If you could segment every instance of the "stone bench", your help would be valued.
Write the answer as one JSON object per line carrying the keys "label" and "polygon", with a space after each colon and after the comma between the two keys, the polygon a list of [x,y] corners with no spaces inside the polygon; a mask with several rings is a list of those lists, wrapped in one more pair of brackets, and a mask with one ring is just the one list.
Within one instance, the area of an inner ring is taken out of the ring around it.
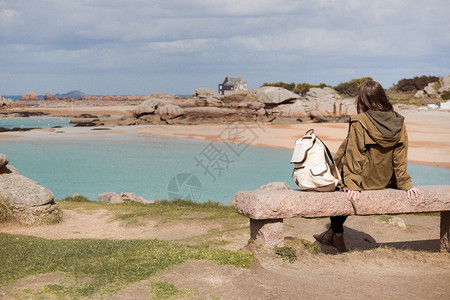
{"label": "stone bench", "polygon": [[393,189],[366,191],[361,192],[360,200],[354,201],[356,211],[344,192],[329,192],[325,193],[311,192],[306,192],[298,190],[273,190],[239,191],[236,195],[236,212],[250,218],[250,233],[255,242],[271,247],[282,247],[284,243],[283,219],[297,217],[311,218],[337,216],[394,214],[436,212],[441,212],[440,231],[440,249],[444,252],[450,250],[449,240],[450,232],[450,185],[444,186],[424,186],[418,187],[421,193],[420,197],[414,200],[406,199],[406,191]]}

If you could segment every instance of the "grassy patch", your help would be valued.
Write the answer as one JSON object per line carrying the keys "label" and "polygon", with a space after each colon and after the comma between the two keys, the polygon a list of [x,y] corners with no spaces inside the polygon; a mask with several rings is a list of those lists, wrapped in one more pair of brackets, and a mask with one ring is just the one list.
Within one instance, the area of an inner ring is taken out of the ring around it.
{"label": "grassy patch", "polygon": [[157,281],[151,283],[150,286],[153,292],[153,299],[171,299],[178,298],[183,295],[188,296],[189,292],[190,291],[183,290],[178,288],[173,284],[169,282],[165,281]]}
{"label": "grassy patch", "polygon": [[246,218],[237,214],[233,206],[226,206],[216,202],[211,202],[197,203],[192,201],[180,200],[175,200],[171,201],[165,200],[159,200],[152,204],[145,204],[134,202],[115,204],[111,204],[95,202],[85,202],[57,201],[59,207],[63,209],[82,210],[96,210],[100,209],[109,211],[113,215],[113,219],[125,222],[128,225],[140,226],[145,224],[144,220],[148,217],[157,217],[163,223],[168,223],[183,220],[225,220],[234,221]]}
{"label": "grassy patch", "polygon": [[389,222],[392,218],[392,216],[390,215],[377,215],[377,218],[384,222],[389,223]]}
{"label": "grassy patch", "polygon": [[275,254],[280,255],[278,256],[282,257],[283,261],[287,261],[291,263],[292,263],[297,260],[297,256],[296,249],[295,249],[291,247],[286,246],[282,247],[276,247],[274,248]]}
{"label": "grassy patch", "polygon": [[92,201],[85,197],[81,195],[76,195],[72,196],[66,197],[61,201],[76,202],[92,202]]}
{"label": "grassy patch", "polygon": [[56,285],[48,286],[44,293],[52,293],[58,296],[62,293],[66,296],[73,297],[90,297],[97,294],[109,294],[114,293],[129,284],[150,278],[158,272],[191,260],[208,260],[237,267],[249,268],[251,261],[255,260],[254,256],[247,252],[239,252],[178,244],[154,239],[150,240],[121,240],[77,239],[49,240],[33,237],[12,235],[0,233],[0,287],[19,279],[34,275],[56,272],[61,272],[79,279],[90,279],[75,285]]}
{"label": "grassy patch", "polygon": [[433,216],[440,217],[441,212],[430,212],[426,213],[420,213],[406,214],[402,214],[399,216],[405,215],[422,216]]}
{"label": "grassy patch", "polygon": [[297,238],[295,238],[288,242],[289,244],[290,245],[298,250],[298,252],[302,253],[303,252],[304,253],[305,251],[310,254],[317,254],[322,253],[320,245],[317,241],[312,243],[303,239]]}

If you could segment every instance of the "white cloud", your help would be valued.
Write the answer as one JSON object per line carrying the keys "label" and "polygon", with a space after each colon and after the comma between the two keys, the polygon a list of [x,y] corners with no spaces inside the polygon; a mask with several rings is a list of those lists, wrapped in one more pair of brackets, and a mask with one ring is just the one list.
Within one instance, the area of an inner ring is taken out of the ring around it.
{"label": "white cloud", "polygon": [[[378,72],[391,72],[404,76],[407,69],[412,73],[418,70],[439,70],[449,74],[450,24],[447,20],[450,1],[394,0],[373,1],[291,0],[274,1],[266,0],[191,0],[156,1],[136,0],[132,1],[90,0],[69,1],[53,0],[28,1],[22,0],[0,1],[0,69],[8,74],[22,70],[29,72],[46,69],[62,77],[86,76],[108,70],[113,77],[126,72],[158,77],[156,72],[163,70],[177,78],[202,78],[213,78],[216,74],[240,72],[254,75],[254,81],[279,81],[278,75],[293,81],[347,81],[346,76]],[[27,83],[18,81],[7,85],[18,88]]]}
{"label": "white cloud", "polygon": [[[2,8],[1,10],[0,8],[0,36],[6,36],[10,35],[12,30],[19,19],[20,14],[16,11],[11,9],[6,8]],[[0,1],[0,6],[1,8],[2,4]]]}

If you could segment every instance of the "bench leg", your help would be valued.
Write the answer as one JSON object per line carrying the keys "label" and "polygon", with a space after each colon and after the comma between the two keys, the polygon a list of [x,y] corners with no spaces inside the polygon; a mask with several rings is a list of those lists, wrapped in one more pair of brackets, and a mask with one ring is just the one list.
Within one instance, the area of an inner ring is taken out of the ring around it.
{"label": "bench leg", "polygon": [[442,211],[441,213],[440,226],[440,251],[443,252],[450,252],[450,211]]}
{"label": "bench leg", "polygon": [[257,243],[271,248],[275,247],[284,247],[284,240],[283,219],[276,219],[258,220],[250,219],[250,230],[251,238]]}

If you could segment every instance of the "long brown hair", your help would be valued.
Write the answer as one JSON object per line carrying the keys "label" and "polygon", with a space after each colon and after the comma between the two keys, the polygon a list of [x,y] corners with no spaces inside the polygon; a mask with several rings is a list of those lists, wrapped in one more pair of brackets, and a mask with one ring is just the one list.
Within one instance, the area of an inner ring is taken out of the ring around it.
{"label": "long brown hair", "polygon": [[358,88],[358,93],[356,99],[356,105],[358,113],[364,112],[368,110],[383,111],[392,111],[393,107],[388,98],[383,87],[377,82],[372,80],[362,82]]}

